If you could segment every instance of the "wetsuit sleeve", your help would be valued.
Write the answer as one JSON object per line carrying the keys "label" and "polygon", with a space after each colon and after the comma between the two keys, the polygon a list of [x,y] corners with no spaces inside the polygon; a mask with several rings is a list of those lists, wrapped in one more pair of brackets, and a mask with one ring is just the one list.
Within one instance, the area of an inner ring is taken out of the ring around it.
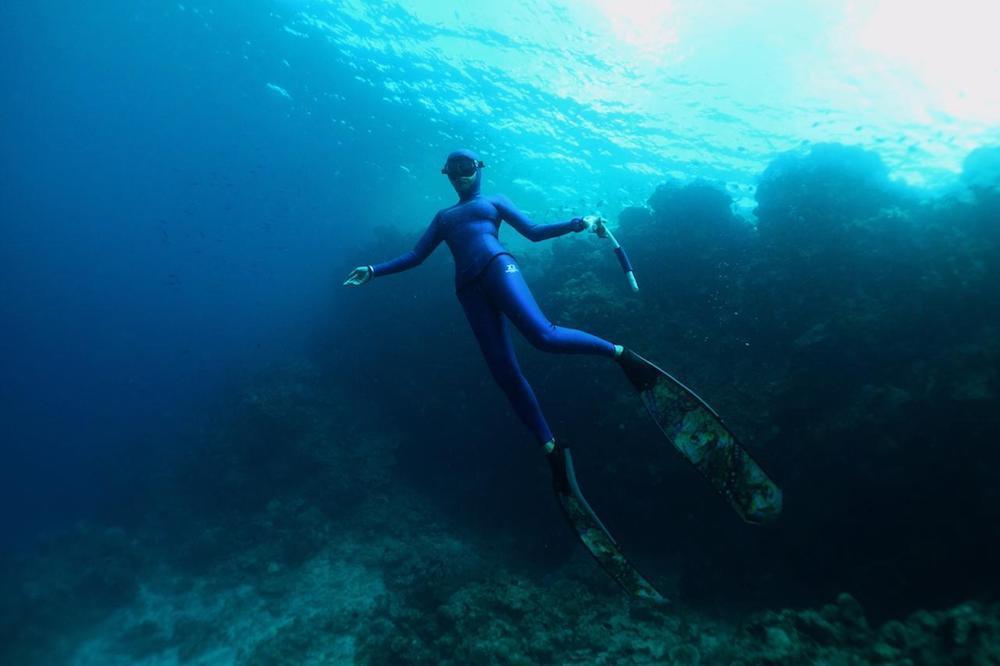
{"label": "wetsuit sleeve", "polygon": [[582,220],[578,218],[566,222],[540,225],[533,222],[517,209],[507,197],[501,196],[492,197],[492,201],[500,214],[500,218],[510,224],[521,234],[530,240],[536,242],[560,236],[572,232],[582,231],[586,226]]}
{"label": "wetsuit sleeve", "polygon": [[427,229],[417,242],[413,249],[391,260],[372,266],[373,272],[373,277],[377,277],[407,270],[420,264],[429,256],[441,241],[438,216],[436,216]]}

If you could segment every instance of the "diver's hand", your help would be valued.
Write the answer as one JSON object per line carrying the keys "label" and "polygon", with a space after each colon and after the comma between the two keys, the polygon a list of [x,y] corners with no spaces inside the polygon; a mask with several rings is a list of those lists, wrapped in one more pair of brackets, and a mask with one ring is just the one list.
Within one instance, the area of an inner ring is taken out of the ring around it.
{"label": "diver's hand", "polygon": [[342,285],[349,286],[358,286],[368,283],[373,277],[373,270],[370,265],[368,266],[361,266],[357,267],[352,271]]}
{"label": "diver's hand", "polygon": [[599,215],[589,215],[582,218],[583,222],[586,225],[585,230],[595,232],[599,238],[607,238],[605,227],[608,221]]}

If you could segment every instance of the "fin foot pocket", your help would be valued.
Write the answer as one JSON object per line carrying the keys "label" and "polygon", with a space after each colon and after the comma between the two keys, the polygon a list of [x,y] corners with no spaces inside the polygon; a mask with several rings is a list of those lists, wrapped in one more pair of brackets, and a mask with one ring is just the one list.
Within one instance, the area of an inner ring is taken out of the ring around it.
{"label": "fin foot pocket", "polygon": [[654,386],[660,375],[660,370],[630,349],[625,347],[623,352],[615,360],[621,366],[627,377],[637,391],[646,390]]}
{"label": "fin foot pocket", "polygon": [[561,494],[566,494],[570,492],[570,488],[566,464],[565,451],[562,447],[556,446],[550,452],[546,454],[546,458],[550,466],[553,478],[553,487],[556,493]]}

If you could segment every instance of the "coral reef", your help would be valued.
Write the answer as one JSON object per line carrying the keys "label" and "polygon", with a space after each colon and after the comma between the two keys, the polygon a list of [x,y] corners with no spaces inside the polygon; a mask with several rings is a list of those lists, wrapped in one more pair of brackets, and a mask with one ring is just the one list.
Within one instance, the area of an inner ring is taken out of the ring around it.
{"label": "coral reef", "polygon": [[[14,605],[27,610],[13,626],[4,624],[3,663],[92,665],[201,663],[262,664],[672,664],[789,665],[807,663],[844,664],[995,664],[1000,658],[1000,604],[965,603],[942,611],[920,611],[873,628],[857,600],[846,593],[817,609],[769,611],[742,617],[714,617],[683,605],[652,606],[629,601],[594,573],[582,552],[543,579],[510,570],[500,552],[468,540],[436,521],[416,495],[394,494],[388,500],[365,503],[343,522],[298,523],[288,534],[262,524],[256,545],[232,544],[225,561],[194,574],[169,566],[169,558],[156,551],[155,534],[141,532],[129,538],[120,531],[83,527],[62,537],[60,552],[17,565],[23,588],[3,602],[5,614]],[[288,558],[271,542],[308,537],[313,530],[325,534],[323,545],[308,559]],[[123,584],[68,583],[79,566],[114,571],[113,561],[126,572]],[[293,504],[273,503],[266,511],[269,521],[283,523],[300,509]],[[156,556],[158,566],[133,566]]]}
{"label": "coral reef", "polygon": [[870,627],[858,602],[847,594],[840,594],[835,602],[815,610],[771,612],[758,616],[745,625],[741,647],[742,663],[768,665],[815,663],[854,665],[879,664],[970,664],[981,666],[997,663],[1000,658],[1000,605],[963,604],[940,612],[918,611],[904,620],[890,620],[876,630]]}
{"label": "coral reef", "polygon": [[14,556],[7,562],[0,580],[4,593],[0,608],[0,646],[0,662],[15,664],[65,663],[66,657],[86,635],[87,628],[101,620],[114,609],[132,604],[139,594],[142,581],[155,569],[156,550],[120,529],[80,523],[73,530],[41,538],[29,552]]}
{"label": "coral reef", "polygon": [[[649,209],[628,209],[622,213],[619,237],[629,248],[643,292],[608,297],[602,288],[564,290],[568,279],[595,270],[590,255],[558,254],[560,265],[541,279],[536,290],[555,295],[553,309],[575,314],[626,301],[614,336],[662,364],[703,394],[752,446],[785,488],[792,510],[771,543],[743,560],[761,564],[742,580],[727,579],[727,541],[716,536],[723,525],[704,512],[695,526],[664,516],[660,526],[668,533],[683,529],[696,543],[681,559],[695,563],[688,578],[702,570],[718,583],[717,594],[749,585],[770,568],[767,559],[782,559],[804,577],[804,588],[834,595],[842,588],[878,590],[878,613],[896,612],[928,595],[944,604],[981,591],[983,580],[994,581],[982,544],[998,541],[994,485],[980,470],[1000,462],[988,431],[1000,426],[997,332],[1000,321],[997,203],[987,193],[998,180],[994,149],[979,149],[966,160],[964,179],[975,194],[929,199],[891,180],[878,154],[858,147],[827,144],[777,157],[760,176],[755,224],[733,215],[725,188],[702,181],[662,183],[649,199]],[[663,501],[664,485],[675,499],[698,491],[653,447],[629,437],[629,460],[608,463],[630,482],[632,503],[648,505]],[[624,412],[604,408],[589,425],[588,437],[602,457],[618,456]],[[558,394],[572,390],[568,383],[550,383],[545,390]],[[790,586],[776,603],[801,601]],[[781,552],[799,553],[790,563]],[[933,544],[922,534],[938,533]]]}

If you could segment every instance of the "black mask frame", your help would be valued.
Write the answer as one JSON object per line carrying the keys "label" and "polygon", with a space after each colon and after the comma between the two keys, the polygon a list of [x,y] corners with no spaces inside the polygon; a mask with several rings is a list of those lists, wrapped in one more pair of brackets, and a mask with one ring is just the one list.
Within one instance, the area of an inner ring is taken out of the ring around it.
{"label": "black mask frame", "polygon": [[486,167],[483,161],[464,157],[451,160],[449,160],[441,170],[441,173],[447,175],[451,180],[460,177],[468,177],[474,175],[477,169],[481,169]]}

